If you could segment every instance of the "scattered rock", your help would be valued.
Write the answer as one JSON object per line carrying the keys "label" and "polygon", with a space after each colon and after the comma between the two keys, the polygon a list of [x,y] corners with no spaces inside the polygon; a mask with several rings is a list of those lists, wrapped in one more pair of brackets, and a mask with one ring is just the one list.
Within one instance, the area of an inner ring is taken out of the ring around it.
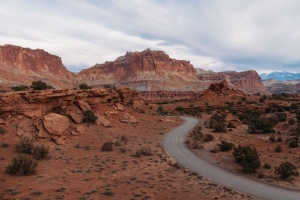
{"label": "scattered rock", "polygon": [[98,118],[96,122],[96,125],[100,125],[101,124],[105,127],[109,127],[110,126],[110,122],[105,118],[104,117],[99,115],[100,114],[96,114],[96,115]]}
{"label": "scattered rock", "polygon": [[130,123],[134,124],[138,122],[137,121],[134,116],[133,116],[128,113],[124,113],[121,117],[120,120],[121,122],[126,123]]}
{"label": "scattered rock", "polygon": [[124,106],[122,104],[118,103],[116,103],[115,106],[116,110],[121,111],[125,110],[124,109]]}
{"label": "scattered rock", "polygon": [[116,111],[106,111],[103,113],[107,116],[115,115],[119,113]]}
{"label": "scattered rock", "polygon": [[42,117],[42,111],[40,110],[36,110],[34,111],[28,111],[23,113],[24,115],[30,118],[34,118],[35,117],[39,118]]}
{"label": "scattered rock", "polygon": [[76,103],[80,108],[82,111],[91,110],[91,109],[90,105],[86,102],[81,100],[77,100]]}
{"label": "scattered rock", "polygon": [[28,126],[33,126],[33,120],[29,119],[30,118],[25,118],[25,119],[21,121],[18,125],[19,128],[30,127]]}
{"label": "scattered rock", "polygon": [[53,135],[62,136],[65,131],[69,128],[70,124],[69,119],[65,116],[54,113],[50,113],[50,114],[44,116],[43,119],[43,123],[46,130],[47,130],[50,135]]}
{"label": "scattered rock", "polygon": [[84,133],[86,129],[83,125],[79,125],[76,127],[76,131],[80,133]]}

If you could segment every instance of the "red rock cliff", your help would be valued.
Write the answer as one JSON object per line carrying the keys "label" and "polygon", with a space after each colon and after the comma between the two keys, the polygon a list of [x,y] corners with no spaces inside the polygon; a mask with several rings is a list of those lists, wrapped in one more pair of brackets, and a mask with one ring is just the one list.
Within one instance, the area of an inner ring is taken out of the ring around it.
{"label": "red rock cliff", "polygon": [[206,82],[219,82],[225,80],[229,81],[229,87],[234,89],[243,91],[244,92],[249,94],[258,93],[258,92],[262,94],[269,94],[256,71],[250,70],[251,71],[238,72],[232,71],[220,72],[216,73],[212,72],[206,73],[198,73],[198,78],[203,81]]}
{"label": "red rock cliff", "polygon": [[97,64],[91,68],[83,70],[77,75],[78,82],[84,82],[93,86],[99,86],[107,84],[111,84],[128,87],[140,91],[154,91],[163,90],[184,91],[199,90],[197,75],[193,65],[188,61],[171,59],[164,51],[156,51],[146,50],[141,52],[127,52],[125,56],[121,56],[112,62],[106,62],[103,64]]}
{"label": "red rock cliff", "polygon": [[23,48],[18,46],[9,45],[0,46],[0,77],[3,81],[2,85],[3,84],[7,84],[8,86],[22,84],[28,85],[35,80],[42,80],[53,86],[57,88],[66,88],[74,86],[76,82],[75,76],[72,72],[68,71],[64,65],[63,65],[60,57],[50,54],[44,50],[38,49],[35,50],[27,48]]}

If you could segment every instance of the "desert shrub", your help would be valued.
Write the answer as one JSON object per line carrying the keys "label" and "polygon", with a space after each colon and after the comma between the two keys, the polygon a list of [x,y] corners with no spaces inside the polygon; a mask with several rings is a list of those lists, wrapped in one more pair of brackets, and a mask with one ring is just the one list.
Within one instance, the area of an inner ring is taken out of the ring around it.
{"label": "desert shrub", "polygon": [[278,142],[282,142],[283,141],[282,137],[279,136],[276,141]]}
{"label": "desert shrub", "polygon": [[277,145],[274,150],[275,152],[279,153],[283,151],[282,147],[279,145]]}
{"label": "desert shrub", "polygon": [[242,171],[246,173],[254,173],[259,168],[261,164],[260,162],[258,153],[256,148],[248,145],[244,146],[239,145],[238,147],[234,148],[233,155],[235,159],[236,162],[242,166]]}
{"label": "desert shrub", "polygon": [[269,141],[273,143],[276,142],[276,139],[274,135],[272,135],[269,137]]}
{"label": "desert shrub", "polygon": [[298,169],[294,165],[288,162],[285,162],[281,163],[279,167],[275,167],[275,173],[280,175],[281,177],[281,178],[285,179],[291,176],[299,176],[299,174],[296,169]]}
{"label": "desert shrub", "polygon": [[53,87],[49,85],[48,85],[44,82],[40,80],[36,81],[33,81],[31,86],[30,87],[35,90],[39,90],[52,89]]}
{"label": "desert shrub", "polygon": [[3,148],[7,148],[11,145],[7,143],[6,143],[2,143],[1,146]]}
{"label": "desert shrub", "polygon": [[181,106],[177,106],[179,107],[175,108],[176,111],[183,111],[183,107]]}
{"label": "desert shrub", "polygon": [[286,113],[276,113],[277,119],[278,117],[279,122],[285,122],[287,120],[287,116]]}
{"label": "desert shrub", "polygon": [[293,139],[293,141],[292,139],[289,143],[289,147],[292,148],[297,148],[298,146],[298,142],[297,141]]}
{"label": "desert shrub", "polygon": [[111,142],[106,142],[102,145],[102,149],[101,147],[102,151],[112,151],[113,149],[113,143]]}
{"label": "desert shrub", "polygon": [[128,137],[126,135],[122,135],[121,137],[121,141],[122,141],[126,143],[128,142]]}
{"label": "desert shrub", "polygon": [[91,89],[91,87],[85,83],[81,83],[79,86],[79,88],[83,90],[86,89]]}
{"label": "desert shrub", "polygon": [[292,103],[290,107],[290,109],[295,110],[299,109],[299,105],[295,103]]}
{"label": "desert shrub", "polygon": [[214,148],[209,151],[212,153],[218,153],[220,151],[216,148]]}
{"label": "desert shrub", "polygon": [[85,146],[84,149],[86,150],[90,150],[91,149],[89,144]]}
{"label": "desert shrub", "polygon": [[126,153],[127,150],[125,148],[121,148],[119,149],[121,153]]}
{"label": "desert shrub", "polygon": [[83,118],[83,122],[88,123],[94,123],[96,122],[98,118],[94,113],[94,112],[90,110],[87,110],[83,112],[84,116]]}
{"label": "desert shrub", "polygon": [[242,97],[241,99],[242,101],[246,101],[247,100],[246,97]]}
{"label": "desert shrub", "polygon": [[141,148],[136,151],[136,155],[137,157],[141,157],[141,155],[146,156],[152,156],[153,154],[150,148],[148,147],[143,147]]}
{"label": "desert shrub", "polygon": [[7,166],[5,173],[12,175],[18,176],[25,175],[29,175],[36,174],[36,168],[38,165],[37,161],[33,159],[30,155],[22,154],[21,154],[12,159],[12,164]]}
{"label": "desert shrub", "polygon": [[114,145],[117,146],[122,146],[121,142],[118,140],[114,142]]}
{"label": "desert shrub", "polygon": [[263,166],[264,169],[271,169],[271,165],[267,163],[266,162]]}
{"label": "desert shrub", "polygon": [[27,90],[30,88],[28,86],[24,85],[17,85],[19,86],[14,86],[10,88],[15,91],[20,91]]}
{"label": "desert shrub", "polygon": [[64,110],[63,108],[59,106],[60,107],[54,107],[52,111],[57,114],[64,115],[66,114],[65,108]]}
{"label": "desert shrub", "polygon": [[0,133],[1,135],[5,134],[6,130],[4,128],[0,127]]}
{"label": "desert shrub", "polygon": [[46,147],[42,145],[43,146],[34,146],[31,151],[31,154],[33,158],[37,160],[41,160],[47,158],[47,157],[49,153],[49,149]]}
{"label": "desert shrub", "polygon": [[162,105],[158,106],[157,111],[157,113],[161,115],[165,115],[169,113],[168,112],[164,110],[162,106],[160,106]]}
{"label": "desert shrub", "polygon": [[236,126],[231,122],[230,122],[227,124],[227,128],[236,128]]}
{"label": "desert shrub", "polygon": [[220,145],[219,146],[219,150],[225,152],[225,151],[229,151],[233,149],[234,145],[233,143],[224,141],[222,140]]}
{"label": "desert shrub", "polygon": [[290,125],[295,125],[295,120],[293,119],[289,119],[288,122]]}
{"label": "desert shrub", "polygon": [[214,140],[214,136],[211,134],[204,134],[203,141],[204,142],[209,142]]}
{"label": "desert shrub", "polygon": [[28,138],[26,137],[24,138],[19,142],[15,145],[16,149],[16,150],[18,153],[27,154],[31,154],[31,152],[33,148],[33,146],[34,146],[32,141]]}

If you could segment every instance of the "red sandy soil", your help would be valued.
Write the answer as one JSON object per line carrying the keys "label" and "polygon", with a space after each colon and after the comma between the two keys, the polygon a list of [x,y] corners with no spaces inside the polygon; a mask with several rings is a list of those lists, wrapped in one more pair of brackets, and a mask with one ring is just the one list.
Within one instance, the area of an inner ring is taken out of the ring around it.
{"label": "red sandy soil", "polygon": [[[279,179],[279,175],[274,174],[275,167],[277,167],[283,162],[287,161],[295,165],[299,170],[300,166],[300,148],[289,148],[288,143],[286,140],[290,135],[287,127],[291,126],[286,124],[286,122],[280,123],[276,128],[276,138],[280,136],[283,138],[283,142],[276,142],[274,143],[270,142],[269,137],[273,134],[250,134],[247,132],[248,126],[241,123],[233,122],[237,127],[226,133],[219,133],[213,132],[213,130],[208,128],[204,125],[205,121],[209,121],[211,115],[203,114],[200,120],[203,128],[202,132],[205,134],[211,133],[216,138],[211,142],[202,144],[204,145],[204,150],[192,150],[197,154],[208,161],[228,170],[253,178],[266,182],[288,188],[296,189],[300,188],[300,177],[291,177],[286,180]],[[251,145],[257,148],[262,166],[257,170],[258,173],[250,175],[246,175],[241,172],[241,167],[235,163],[234,157],[232,155],[233,150],[226,152],[211,153],[210,150],[217,148],[218,150],[218,144],[220,144],[222,140],[234,143],[235,146],[242,145]],[[282,147],[283,151],[279,153],[273,151],[278,144]],[[272,165],[271,169],[264,169],[262,167],[266,163]],[[234,118],[231,114],[228,114],[227,121]],[[258,178],[259,173],[263,174],[264,178]],[[279,130],[281,134],[277,134]]]}
{"label": "red sandy soil", "polygon": [[[107,118],[116,127],[108,128],[94,125],[86,126],[86,131],[78,136],[71,136],[65,145],[57,145],[52,141],[40,141],[36,142],[50,147],[50,159],[39,162],[36,175],[15,177],[4,173],[5,168],[10,164],[13,157],[17,155],[14,145],[19,139],[14,133],[16,125],[20,120],[17,115],[6,128],[7,133],[0,136],[0,144],[7,143],[10,147],[0,149],[0,199],[104,199],[222,199],[253,199],[253,198],[212,182],[182,167],[173,167],[166,161],[170,160],[162,148],[162,140],[165,134],[183,122],[180,118],[167,118],[139,113],[126,106],[125,111],[135,116],[139,123],[135,125],[127,124],[119,122],[119,115],[113,115]],[[100,150],[104,142],[120,140],[122,135],[127,135],[128,143],[121,142],[122,146],[114,146],[113,152],[104,152]],[[148,147],[152,150],[153,156],[147,156],[135,157],[135,151],[142,147]],[[120,148],[125,148],[127,152],[121,153]],[[106,194],[115,194],[110,197]],[[284,148],[284,153],[288,152]]]}

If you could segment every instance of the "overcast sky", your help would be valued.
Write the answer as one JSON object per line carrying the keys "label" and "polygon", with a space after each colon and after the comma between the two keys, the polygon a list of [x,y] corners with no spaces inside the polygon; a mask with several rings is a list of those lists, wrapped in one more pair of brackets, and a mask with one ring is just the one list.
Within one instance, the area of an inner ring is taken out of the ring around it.
{"label": "overcast sky", "polygon": [[62,58],[64,64],[70,71],[79,71],[84,68],[90,67],[97,63],[114,60],[128,51],[141,51],[147,48],[154,50],[163,50],[173,58],[178,59],[190,60],[194,67],[208,70],[221,71],[232,70],[241,71],[253,69],[259,72],[283,71],[300,72],[300,0],[174,0],[47,0],[1,0],[0,13],[0,45],[11,44],[34,49],[38,48],[43,49]]}

